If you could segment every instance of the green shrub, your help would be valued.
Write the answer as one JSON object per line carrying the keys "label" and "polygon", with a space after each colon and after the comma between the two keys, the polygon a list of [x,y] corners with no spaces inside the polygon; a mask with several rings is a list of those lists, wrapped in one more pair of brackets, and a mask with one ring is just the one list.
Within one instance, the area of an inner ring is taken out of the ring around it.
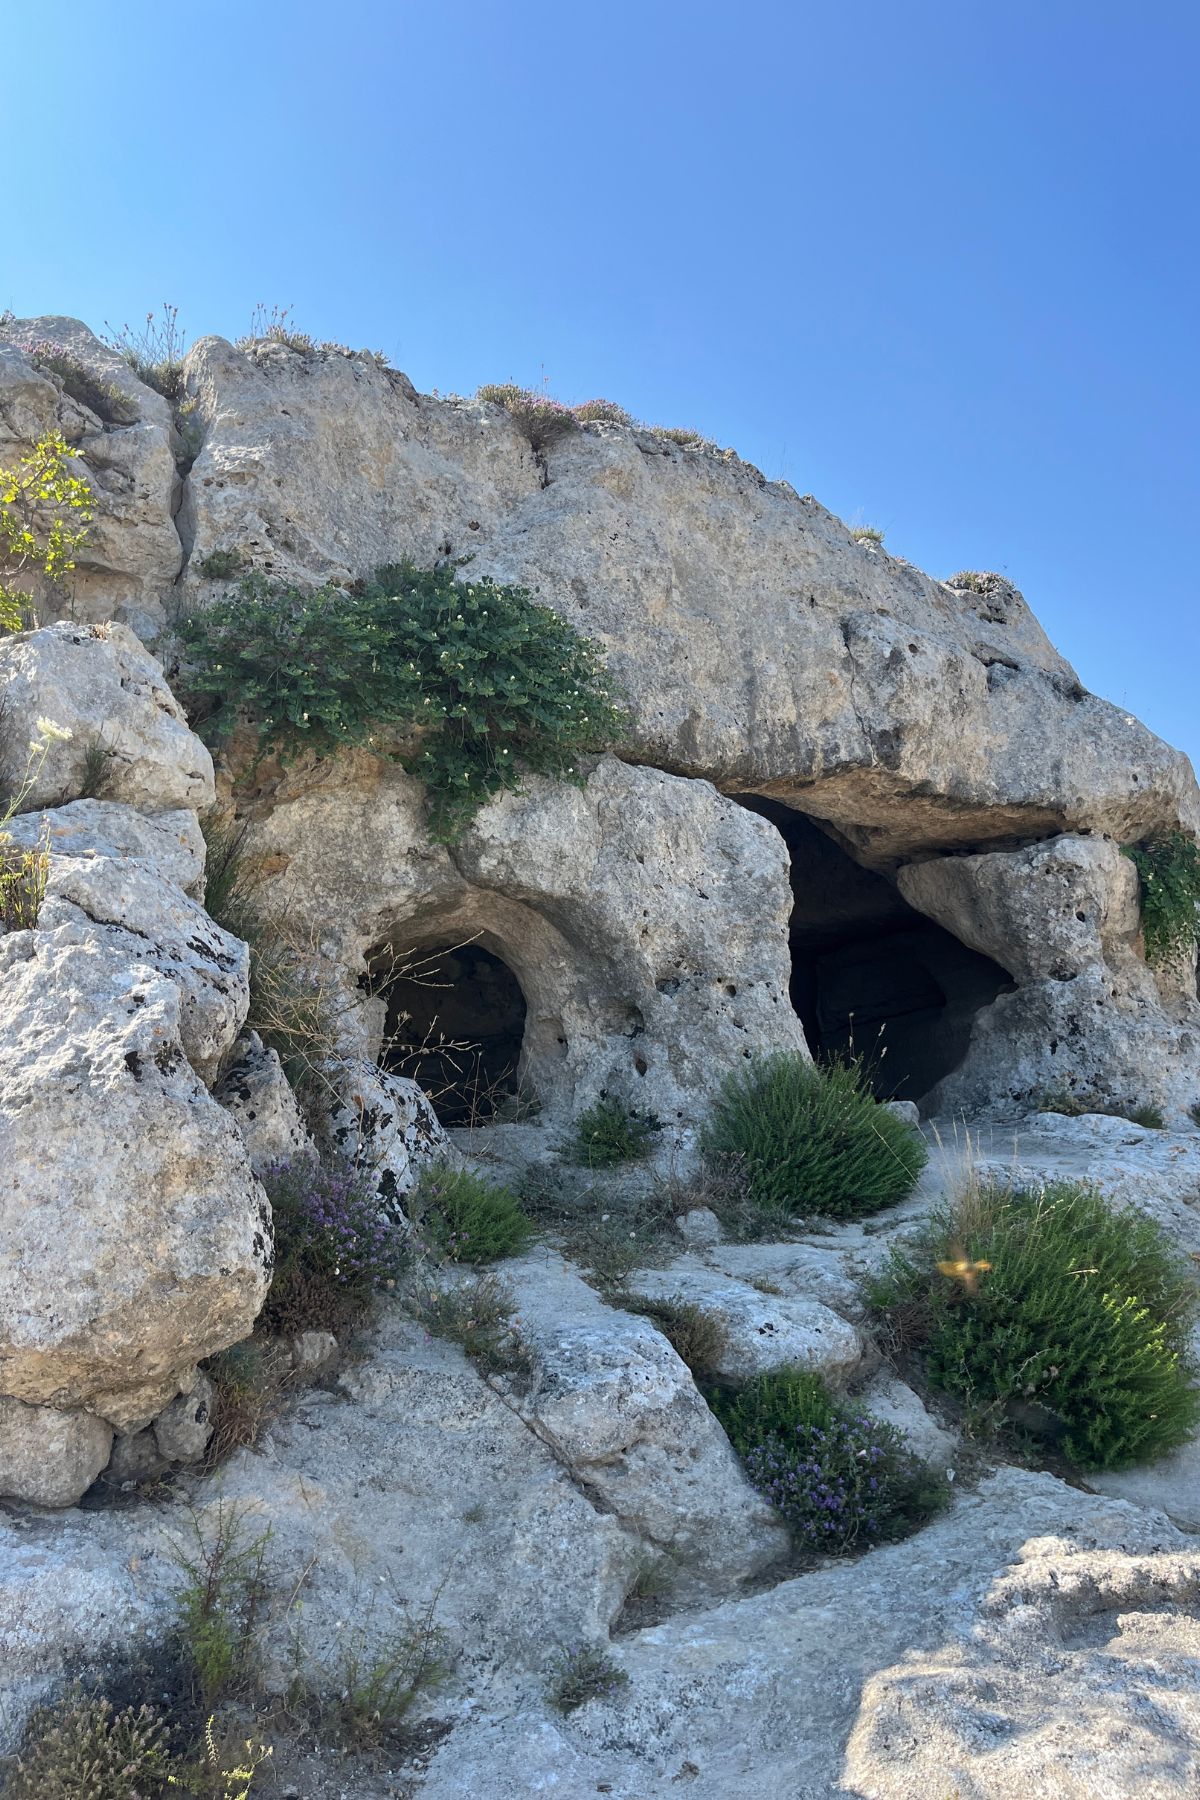
{"label": "green shrub", "polygon": [[759,1375],[735,1395],[710,1390],[709,1402],[743,1462],[752,1485],[782,1514],[799,1549],[824,1554],[846,1554],[875,1542],[909,1535],[946,1503],[947,1483],[912,1454],[901,1434],[849,1402],[832,1397],[819,1375],[794,1368]]}
{"label": "green shrub", "polygon": [[640,1160],[647,1154],[654,1135],[661,1127],[654,1115],[636,1111],[611,1098],[602,1098],[578,1118],[570,1159],[588,1169],[606,1169],[628,1161]]}
{"label": "green shrub", "polygon": [[915,1186],[928,1155],[919,1131],[876,1102],[867,1088],[861,1066],[841,1063],[819,1070],[799,1053],[776,1053],[731,1074],[723,1085],[701,1139],[704,1156],[717,1167],[739,1158],[748,1197],[767,1222],[781,1222],[798,1213],[846,1219],[864,1216],[905,1198]]}
{"label": "green shrub", "polygon": [[67,395],[96,414],[103,422],[114,425],[127,425],[139,421],[137,403],[114,383],[93,373],[69,348],[55,340],[40,339],[17,344],[38,369],[55,377]]}
{"label": "green shrub", "polygon": [[244,1511],[220,1500],[207,1521],[193,1513],[190,1541],[174,1549],[174,1559],[184,1578],[176,1599],[178,1611],[178,1638],[195,1703],[204,1717],[218,1704],[247,1693],[254,1682],[257,1639],[267,1597],[266,1556],[272,1533],[269,1527],[256,1535],[246,1533]]}
{"label": "green shrub", "polygon": [[1061,1088],[1048,1091],[1035,1104],[1034,1110],[1040,1113],[1054,1113],[1070,1117],[1076,1117],[1091,1114],[1122,1118],[1147,1129],[1165,1129],[1165,1120],[1160,1108],[1151,1103],[1119,1102],[1105,1100],[1092,1093]]}
{"label": "green shrub", "polygon": [[850,528],[850,534],[856,542],[878,545],[883,545],[885,533],[882,529],[866,525],[855,525]]}
{"label": "green shrub", "polygon": [[1194,1386],[1189,1337],[1198,1302],[1194,1274],[1155,1222],[1132,1210],[1113,1210],[1095,1190],[1065,1181],[1033,1193],[978,1186],[933,1219],[917,1245],[898,1254],[871,1293],[872,1302],[890,1322],[898,1347],[920,1353],[928,1380],[964,1401],[986,1424],[1017,1426],[1054,1445],[1082,1469],[1109,1469],[1156,1457],[1182,1444],[1200,1420],[1200,1394]]}
{"label": "green shrub", "polygon": [[727,1346],[728,1332],[719,1316],[680,1296],[659,1299],[627,1293],[612,1294],[612,1303],[624,1310],[649,1318],[668,1340],[677,1354],[698,1381],[709,1379],[717,1372]]}
{"label": "green shrub", "polygon": [[411,1288],[405,1299],[409,1312],[431,1335],[455,1342],[482,1372],[528,1376],[534,1367],[531,1352],[521,1337],[512,1296],[494,1274],[484,1274],[444,1287],[428,1283]]}
{"label": "green shrub", "polygon": [[92,491],[86,481],[68,472],[68,459],[76,455],[57,431],[46,436],[10,468],[0,468],[0,630],[19,631],[33,620],[33,594],[22,585],[28,573],[40,573],[56,586],[75,568],[75,555],[86,538],[91,520]]}
{"label": "green shrub", "polygon": [[224,581],[230,579],[243,570],[244,560],[240,551],[236,549],[216,549],[200,559],[197,564],[198,572],[207,579]]}
{"label": "green shrub", "polygon": [[627,410],[611,400],[598,398],[574,405],[571,410],[579,423],[600,422],[612,423],[628,427],[635,425],[635,419]]}
{"label": "green shrub", "polygon": [[425,1243],[445,1260],[482,1265],[519,1252],[528,1242],[532,1227],[514,1191],[495,1184],[468,1169],[434,1167],[425,1169],[406,1203],[411,1220]]}
{"label": "green shrub", "polygon": [[301,1160],[273,1164],[264,1170],[261,1179],[272,1206],[275,1240],[275,1272],[260,1316],[266,1328],[289,1335],[309,1329],[345,1330],[365,1317],[378,1293],[393,1290],[410,1257],[407,1233],[383,1211],[366,1178],[348,1165]]}
{"label": "green shrub", "polygon": [[654,434],[681,447],[715,451],[717,446],[714,440],[688,428],[655,426],[651,428]]}
{"label": "green shrub", "polygon": [[1163,966],[1194,953],[1197,939],[1197,909],[1200,905],[1200,847],[1192,837],[1177,830],[1162,841],[1143,846],[1127,846],[1123,852],[1135,863],[1140,881],[1141,914],[1146,961],[1152,966]]}
{"label": "green shrub", "polygon": [[[304,749],[326,756],[343,745],[367,745],[381,754],[394,754],[427,785],[431,832],[442,842],[459,836],[480,806],[496,795],[519,786],[522,769],[565,778],[577,777],[579,755],[612,746],[624,729],[624,716],[614,703],[597,649],[523,589],[497,585],[489,579],[460,583],[449,566],[424,572],[403,564],[381,569],[359,595],[330,587],[308,595],[249,576],[237,594],[193,615],[182,628],[192,659],[187,679],[194,700],[207,700],[214,709],[201,723],[210,739],[222,739],[244,717],[258,726],[260,755],[275,751],[287,762]],[[397,750],[389,736],[398,732],[409,741]]]}
{"label": "green shrub", "polygon": [[173,1765],[166,1724],[152,1708],[144,1706],[116,1711],[108,1700],[75,1685],[57,1705],[37,1709],[30,1717],[14,1771],[3,1789],[8,1800],[145,1800],[165,1794]]}

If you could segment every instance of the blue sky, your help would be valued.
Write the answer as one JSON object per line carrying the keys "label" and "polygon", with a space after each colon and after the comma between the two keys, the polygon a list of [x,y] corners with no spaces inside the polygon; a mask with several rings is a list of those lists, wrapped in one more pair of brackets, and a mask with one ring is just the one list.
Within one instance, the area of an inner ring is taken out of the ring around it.
{"label": "blue sky", "polygon": [[468,392],[484,380],[542,381],[568,401],[603,393],[649,420],[699,428],[854,521],[885,527],[888,547],[940,575],[965,566],[1004,570],[1091,687],[1130,708],[1200,762],[1200,725],[1193,700],[1200,642],[1193,578],[1199,470],[1197,8],[1192,4],[946,0],[509,2],[458,0],[161,4],[64,5],[10,9],[4,25],[5,107],[6,216],[0,237],[0,307],[121,322],[171,299],[193,336],[245,331],[255,302],[292,306],[299,329],[384,350],[421,388]]}

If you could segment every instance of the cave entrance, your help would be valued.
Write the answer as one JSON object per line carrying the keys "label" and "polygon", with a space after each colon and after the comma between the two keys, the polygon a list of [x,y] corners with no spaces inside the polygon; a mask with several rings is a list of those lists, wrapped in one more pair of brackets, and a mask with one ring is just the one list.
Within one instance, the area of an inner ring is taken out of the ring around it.
{"label": "cave entrance", "polygon": [[974,1015],[1014,984],[1003,967],[975,951],[910,906],[886,877],[860,866],[815,821],[781,803],[751,795],[741,802],[774,824],[786,841],[791,861],[791,997],[815,1060],[826,1060],[849,1053],[863,1056],[876,1096],[917,1101],[960,1064],[967,1050]]}
{"label": "cave entrance", "polygon": [[526,1001],[517,977],[501,957],[476,942],[422,948],[407,955],[401,964],[382,952],[370,961],[369,985],[387,1003],[380,1066],[417,1081],[427,1094],[444,1126],[487,1123],[517,1094],[526,1019]]}

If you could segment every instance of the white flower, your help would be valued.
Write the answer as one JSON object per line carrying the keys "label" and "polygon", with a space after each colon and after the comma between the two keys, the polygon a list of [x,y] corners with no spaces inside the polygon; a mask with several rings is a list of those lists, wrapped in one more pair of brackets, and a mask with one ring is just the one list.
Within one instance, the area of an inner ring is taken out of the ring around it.
{"label": "white flower", "polygon": [[57,741],[69,741],[73,736],[72,730],[60,726],[47,717],[39,717],[36,722],[35,730],[38,738],[47,743]]}

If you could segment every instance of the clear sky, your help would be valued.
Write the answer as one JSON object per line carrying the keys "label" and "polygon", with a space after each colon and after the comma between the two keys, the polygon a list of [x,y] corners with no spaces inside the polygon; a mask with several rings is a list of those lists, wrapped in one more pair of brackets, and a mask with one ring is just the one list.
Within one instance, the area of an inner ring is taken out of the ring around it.
{"label": "clear sky", "polygon": [[603,0],[290,0],[62,3],[4,9],[4,206],[0,237],[0,307],[121,322],[171,299],[192,335],[244,332],[255,302],[292,306],[298,329],[387,351],[421,388],[467,392],[488,379],[541,383],[567,401],[604,394],[653,422],[694,426],[853,521],[884,527],[889,548],[941,576],[962,567],[999,568],[1018,584],[1087,685],[1128,707],[1200,761],[1195,539],[1200,520],[1198,232],[1200,13],[1193,0],[990,0]]}

